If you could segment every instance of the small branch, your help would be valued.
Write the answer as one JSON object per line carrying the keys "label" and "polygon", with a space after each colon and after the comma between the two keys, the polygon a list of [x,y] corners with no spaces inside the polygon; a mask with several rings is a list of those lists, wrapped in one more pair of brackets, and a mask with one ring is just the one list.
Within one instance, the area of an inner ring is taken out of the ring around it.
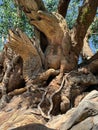
{"label": "small branch", "polygon": [[59,0],[58,9],[58,13],[62,15],[64,17],[66,17],[68,6],[70,2],[70,0]]}

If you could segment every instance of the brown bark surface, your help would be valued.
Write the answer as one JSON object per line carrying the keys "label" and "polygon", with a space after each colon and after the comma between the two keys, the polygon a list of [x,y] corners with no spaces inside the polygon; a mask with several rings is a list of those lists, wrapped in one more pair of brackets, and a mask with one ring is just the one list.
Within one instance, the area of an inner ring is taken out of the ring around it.
{"label": "brown bark surface", "polygon": [[33,12],[28,6],[29,10],[29,13],[26,9],[26,5],[27,6],[24,1],[24,3],[21,2],[23,1],[18,1],[21,3],[19,3],[23,8],[23,10],[27,16],[30,21],[31,24],[35,26],[41,31],[43,32],[46,37],[48,41],[47,46],[45,52],[46,63],[45,64],[45,68],[51,68],[58,69],[62,70],[59,72],[66,72],[71,70],[76,67],[77,61],[78,60],[77,58],[71,50],[71,40],[68,28],[65,20],[60,14],[56,13],[50,13],[46,11],[42,10],[40,10],[40,8],[37,2],[38,1],[35,1],[38,10],[33,9]]}
{"label": "brown bark surface", "polygon": [[84,60],[87,59],[91,58],[93,56],[93,52],[90,47],[89,42],[89,38],[91,34],[90,30],[88,30],[85,36],[83,43],[84,43],[83,46],[82,53],[82,57]]}
{"label": "brown bark surface", "polygon": [[16,54],[19,54],[23,59],[23,72],[24,78],[28,80],[29,79],[35,74],[38,74],[42,69],[42,64],[40,54],[39,56],[37,49],[36,51],[36,47],[34,47],[34,43],[32,43],[32,42],[27,36],[27,35],[18,29],[19,30],[13,31],[10,30],[9,33],[9,37],[8,41],[9,39],[7,46],[10,46],[12,50],[14,50]]}
{"label": "brown bark surface", "polygon": [[[83,48],[83,40],[87,42],[86,35],[88,29],[94,18],[97,8],[98,4],[98,0],[93,1],[91,0],[85,0],[82,6],[79,11],[79,14],[74,27],[71,32],[68,28],[66,21],[63,16],[66,15],[66,10],[64,14],[64,12],[67,8],[70,1],[71,0],[65,1],[60,0],[59,5],[59,13],[49,13],[46,9],[42,0],[14,0],[21,10],[23,10],[29,20],[31,25],[35,26],[35,36],[31,39],[23,32],[19,29],[13,30],[9,30],[8,42],[4,48],[4,52],[0,53],[0,77],[1,83],[0,90],[1,94],[0,105],[0,129],[31,129],[31,128],[38,129],[51,129],[57,130],[58,128],[61,130],[73,130],[76,128],[78,129],[82,127],[84,129],[89,127],[87,124],[85,128],[85,123],[90,122],[90,128],[95,128],[98,123],[96,119],[98,118],[98,56],[98,52],[88,60],[87,59],[87,64],[78,66],[78,58]],[[96,88],[96,91],[94,91],[89,94],[88,93]],[[65,7],[62,2],[66,3]],[[25,85],[22,87],[22,83]],[[92,119],[94,123],[91,123]],[[61,9],[62,5],[64,8]],[[75,107],[72,109],[70,108]]]}
{"label": "brown bark surface", "polygon": [[64,17],[66,17],[68,6],[70,2],[70,0],[59,0],[58,9],[58,13],[62,15]]}
{"label": "brown bark surface", "polygon": [[85,1],[84,2],[82,7],[80,7],[79,12],[79,14],[75,25],[73,29],[72,28],[72,33],[71,37],[72,37],[73,44],[74,48],[73,46],[75,52],[78,57],[83,46],[83,41],[87,31],[90,25],[93,21],[97,10],[98,2],[97,0],[93,1],[91,0],[87,0]]}

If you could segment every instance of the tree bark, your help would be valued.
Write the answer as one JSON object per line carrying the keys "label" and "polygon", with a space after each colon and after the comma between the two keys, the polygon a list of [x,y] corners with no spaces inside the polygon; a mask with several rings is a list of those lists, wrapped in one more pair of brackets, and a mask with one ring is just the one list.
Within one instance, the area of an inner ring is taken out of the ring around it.
{"label": "tree bark", "polygon": [[[1,53],[0,61],[1,67],[6,63],[4,74],[2,80],[3,86],[2,90],[5,95],[5,88],[10,89],[7,92],[10,97],[15,95],[22,94],[11,99],[11,107],[9,107],[9,104],[3,109],[4,113],[8,112],[8,115],[12,117],[9,123],[12,123],[13,119],[12,115],[16,114],[17,118],[14,120],[16,124],[22,119],[19,125],[23,125],[27,123],[27,114],[29,120],[28,124],[35,121],[36,118],[32,119],[32,114],[39,118],[43,119],[42,123],[44,123],[48,120],[45,119],[50,119],[52,115],[55,115],[64,113],[70,109],[74,106],[74,102],[77,96],[84,93],[91,86],[91,91],[95,88],[90,85],[98,85],[98,53],[94,55],[91,59],[87,60],[87,64],[78,69],[78,58],[83,47],[83,41],[88,40],[85,37],[89,26],[93,20],[98,4],[98,0],[93,1],[91,0],[85,0],[84,4],[80,9],[76,24],[73,29],[71,33],[67,26],[66,20],[61,16],[64,9],[63,7],[62,11],[60,6],[61,15],[56,13],[50,13],[46,10],[42,1],[40,0],[15,0],[16,4],[24,11],[30,22],[30,24],[35,26],[35,36],[31,39],[24,33],[20,29],[13,30],[9,30],[8,42],[5,47],[11,48],[16,54],[20,55],[20,60],[13,59],[13,54],[9,53],[7,56],[8,60],[3,60],[3,56]],[[63,127],[67,129],[71,129],[75,125],[81,121],[89,116],[93,116],[97,113],[98,116],[98,105],[96,95],[98,96],[98,92],[94,92],[90,98],[86,98],[86,102],[82,102],[76,109],[72,110],[73,111],[71,114],[67,115],[69,118],[65,123]],[[21,77],[24,78],[26,83],[24,88],[16,89],[20,86],[15,83],[14,92],[12,88],[8,88],[10,84],[14,84],[14,82],[16,76],[16,83]],[[1,120],[1,125],[5,120],[9,120],[9,118],[4,116],[4,121]],[[43,37],[46,39],[45,44],[42,45]],[[66,7],[68,7],[68,1],[66,1]],[[24,116],[19,116],[21,112]],[[88,101],[92,98],[92,102]],[[0,101],[3,105],[2,99]],[[0,129],[5,128],[1,126]],[[29,92],[26,92],[28,89],[29,88]],[[15,107],[15,111],[14,111],[13,107]],[[95,109],[93,107],[95,104]],[[1,114],[1,119],[3,117]],[[63,121],[60,119],[61,123]],[[7,125],[4,123],[5,127]],[[31,119],[29,116],[30,113]],[[15,102],[14,105],[12,103]]]}
{"label": "tree bark", "polygon": [[[22,57],[24,62],[23,71],[25,80],[29,80],[28,84],[33,85],[37,84],[37,82],[43,86],[43,82],[51,77],[51,75],[55,77],[50,80],[49,80],[47,89],[44,88],[44,93],[40,102],[38,105],[38,108],[43,116],[47,116],[45,118],[49,117],[50,119],[50,114],[55,115],[57,114],[55,110],[57,110],[57,112],[65,112],[69,109],[72,104],[75,97],[84,91],[89,85],[98,84],[98,81],[96,77],[92,74],[94,71],[92,71],[92,64],[95,63],[95,60],[86,66],[82,69],[77,70],[78,60],[78,58],[83,47],[83,41],[87,32],[88,29],[94,18],[97,9],[98,1],[96,0],[97,1],[86,0],[81,8],[80,8],[78,17],[75,25],[71,33],[71,35],[67,25],[66,21],[60,14],[56,13],[50,13],[46,10],[42,1],[40,0],[34,1],[36,0],[30,0],[28,3],[27,0],[15,0],[16,2],[21,8],[25,13],[29,20],[31,25],[33,25],[39,30],[36,30],[36,35],[35,39],[40,40],[36,43],[33,38],[32,41],[23,33],[19,30],[15,31],[10,31],[9,41],[8,46],[9,46],[17,53]],[[42,51],[40,45],[41,41],[40,36],[41,38],[39,31],[43,33],[47,40],[46,46]],[[62,78],[65,72],[69,72],[66,77],[65,80],[67,82],[62,82]],[[60,74],[56,71],[54,70],[58,70],[59,69]],[[42,73],[43,69],[47,70],[46,71]],[[45,68],[43,68],[43,63],[45,66]],[[74,72],[73,69],[77,69]],[[67,83],[65,85],[64,87],[64,83]],[[55,109],[58,108],[59,110]],[[58,103],[57,101],[58,98]],[[21,93],[21,89],[20,92]]]}
{"label": "tree bark", "polygon": [[70,0],[59,0],[58,9],[58,13],[61,14],[65,19],[67,12],[68,6],[70,2]]}
{"label": "tree bark", "polygon": [[42,65],[41,58],[36,49],[36,48],[32,42],[27,36],[27,35],[18,29],[15,31],[10,30],[9,33],[9,37],[7,46],[10,46],[12,49],[13,51],[14,49],[15,53],[20,55],[23,59],[23,73],[25,80],[29,80],[32,76],[37,74],[42,71],[43,67],[42,69]]}
{"label": "tree bark", "polygon": [[90,58],[86,63],[84,66],[85,69],[86,67],[86,69],[94,74],[98,75],[98,52]]}
{"label": "tree bark", "polygon": [[74,54],[75,53],[71,51],[71,41],[69,31],[67,27],[66,21],[65,20],[60,14],[56,13],[50,13],[46,11],[42,10],[40,10],[40,7],[36,0],[35,2],[37,6],[37,10],[34,10],[36,9],[32,7],[32,10],[28,5],[29,13],[27,10],[27,5],[20,0],[19,3],[23,8],[23,10],[27,16],[30,21],[31,25],[33,25],[37,27],[41,32],[43,32],[46,37],[48,41],[47,46],[45,52],[46,63],[45,64],[45,68],[51,68],[58,69],[62,70],[59,72],[69,71],[76,67],[77,62],[78,60]]}
{"label": "tree bark", "polygon": [[88,41],[91,34],[90,30],[88,30],[84,39],[83,44],[83,48],[81,54],[83,59],[86,60],[92,57],[93,55],[93,53],[89,45],[89,41]]}
{"label": "tree bark", "polygon": [[95,53],[97,54],[95,54],[89,59],[83,62],[78,66],[81,67],[82,67],[86,69],[86,71],[89,71],[93,73],[94,74],[98,75],[98,52]]}
{"label": "tree bark", "polygon": [[93,1],[91,0],[88,0],[84,1],[84,2],[82,7],[80,7],[79,12],[79,14],[75,25],[72,30],[72,35],[71,35],[74,48],[73,46],[73,48],[76,55],[79,56],[80,52],[82,49],[83,45],[83,41],[87,31],[90,25],[94,19],[97,9],[98,5],[98,1],[97,0]]}

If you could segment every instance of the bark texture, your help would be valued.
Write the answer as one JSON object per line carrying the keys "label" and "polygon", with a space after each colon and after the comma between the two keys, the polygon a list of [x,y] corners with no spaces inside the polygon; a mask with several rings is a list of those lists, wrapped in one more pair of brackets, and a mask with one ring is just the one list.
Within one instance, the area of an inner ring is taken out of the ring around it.
{"label": "bark texture", "polygon": [[[31,25],[35,26],[35,37],[30,38],[23,32],[20,29],[10,30],[9,31],[8,43],[6,44],[2,53],[0,53],[0,90],[1,94],[0,105],[0,129],[6,130],[7,129],[30,129],[61,130],[71,130],[83,128],[83,130],[89,130],[93,129],[97,130],[98,126],[98,52],[93,56],[84,64],[78,65],[78,59],[81,52],[84,44],[83,39],[87,44],[87,31],[95,16],[98,4],[98,0],[85,0],[79,11],[78,17],[76,21],[76,24],[71,31],[68,29],[66,21],[63,16],[67,15],[66,14],[66,10],[70,1],[71,0],[64,1],[60,0],[58,9],[60,13],[49,13],[46,9],[42,0],[15,0],[15,2],[19,7],[26,15],[29,20]],[[91,124],[88,127],[87,122]],[[64,7],[63,3],[67,3]],[[64,8],[61,9],[62,5]],[[91,119],[93,122],[92,124]]]}
{"label": "bark texture", "polygon": [[7,46],[9,46],[14,50],[16,54],[19,54],[23,59],[23,63],[24,61],[23,66],[24,64],[23,69],[23,73],[24,77],[26,80],[30,79],[33,75],[37,74],[41,71],[42,67],[42,64],[40,55],[39,55],[37,50],[34,46],[34,42],[33,44],[32,42],[27,36],[27,35],[18,29],[15,31],[10,30],[9,33],[8,43]]}
{"label": "bark texture", "polygon": [[82,7],[80,7],[79,12],[78,18],[77,19],[76,24],[72,30],[72,36],[71,34],[74,48],[74,50],[77,56],[79,55],[81,50],[83,46],[83,40],[90,25],[93,21],[95,16],[95,14],[97,10],[98,2],[97,0],[92,2],[92,0],[88,0],[84,1],[84,2]]}
{"label": "bark texture", "polygon": [[84,43],[82,51],[82,58],[85,60],[91,58],[93,56],[93,52],[90,47],[89,42],[89,38],[91,34],[90,30],[88,30],[85,36],[83,43]]}
{"label": "bark texture", "polygon": [[[21,5],[23,10],[29,19],[31,24],[35,26],[41,31],[44,33],[48,40],[48,45],[46,49],[46,57],[50,63],[46,63],[51,65],[47,66],[50,67],[55,67],[57,70],[58,66],[58,63],[59,59],[56,63],[55,61],[56,65],[57,63],[56,68],[54,63],[51,63],[54,61],[50,61],[49,55],[52,54],[51,56],[54,57],[55,46],[58,46],[56,50],[58,50],[57,56],[60,51],[67,54],[60,54],[62,55],[58,57],[58,59],[64,56],[64,57],[65,59],[62,61],[61,59],[61,62],[67,62],[62,64],[65,66],[64,67],[66,66],[65,70],[72,70],[77,64],[79,55],[81,50],[82,50],[83,44],[83,40],[89,27],[93,20],[97,9],[98,2],[97,0],[93,2],[91,0],[87,1],[84,2],[82,7],[80,8],[79,13],[75,27],[72,29],[71,38],[71,42],[70,39],[70,35],[68,40],[66,37],[68,37],[69,33],[65,20],[58,14],[53,14],[46,11],[45,12],[44,6],[43,4],[39,5],[37,1],[33,1],[36,5],[36,9],[35,9],[32,4],[32,9],[28,6],[28,10],[27,10],[27,7],[26,2],[20,1],[17,0],[16,2],[20,5]],[[74,66],[70,67],[70,65],[68,68],[68,64],[72,64]],[[44,8],[40,9],[40,7],[41,6]],[[63,48],[63,50],[61,49],[57,49],[59,48]],[[53,52],[51,51],[53,48]],[[65,58],[66,56],[68,57],[66,58]],[[64,49],[66,48],[66,50]],[[61,66],[60,64],[59,66]],[[65,48],[64,47],[65,45]]]}
{"label": "bark texture", "polygon": [[59,15],[60,14],[64,17],[66,17],[68,6],[70,2],[70,0],[59,0],[58,11]]}

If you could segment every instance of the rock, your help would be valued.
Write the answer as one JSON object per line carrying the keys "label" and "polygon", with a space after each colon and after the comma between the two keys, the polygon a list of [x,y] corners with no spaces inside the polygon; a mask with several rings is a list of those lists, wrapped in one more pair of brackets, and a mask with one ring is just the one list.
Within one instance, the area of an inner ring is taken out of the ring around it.
{"label": "rock", "polygon": [[92,117],[90,117],[88,118],[76,125],[71,128],[71,130],[91,130],[93,128],[93,124]]}
{"label": "rock", "polygon": [[[66,122],[62,124],[60,130],[67,130],[71,129],[74,125],[79,123],[86,119],[87,118],[91,116],[93,116],[98,115],[98,91],[93,91],[90,93],[79,103],[78,107],[76,107],[74,111],[71,115],[67,120],[68,121],[64,121]],[[81,128],[80,126],[79,130]],[[87,130],[89,130],[88,128]]]}
{"label": "rock", "polygon": [[80,123],[74,126],[73,126],[71,130],[92,130],[90,129],[94,130],[98,130],[98,114],[97,116],[89,117]]}
{"label": "rock", "polygon": [[90,93],[83,99],[82,100],[77,107],[70,110],[65,114],[60,115],[55,117],[45,125],[49,127],[49,128],[58,129],[59,127],[59,130],[90,130],[90,128],[92,128],[96,130],[97,130],[98,120],[98,91],[95,91],[95,90]]}
{"label": "rock", "polygon": [[70,117],[74,111],[76,109],[73,108],[70,110],[65,114],[59,115],[54,117],[47,123],[46,124],[47,127],[55,129],[60,129],[61,125],[66,122],[69,117],[70,119]]}

